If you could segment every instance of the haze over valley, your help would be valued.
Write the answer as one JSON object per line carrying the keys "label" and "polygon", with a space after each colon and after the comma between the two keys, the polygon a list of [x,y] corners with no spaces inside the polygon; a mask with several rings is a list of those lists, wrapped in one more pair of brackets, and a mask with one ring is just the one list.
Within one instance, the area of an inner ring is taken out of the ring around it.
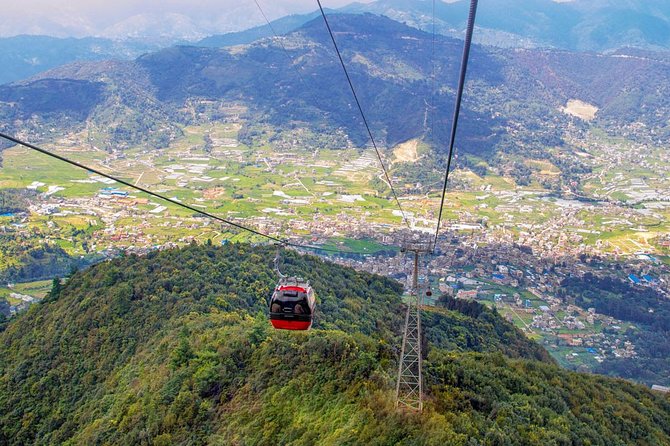
{"label": "haze over valley", "polygon": [[[133,5],[120,5],[102,27],[102,8],[81,8],[82,20],[56,25],[35,2],[31,26],[21,31],[0,22],[0,59],[7,68],[0,78],[0,131],[191,207],[186,210],[84,169],[79,169],[3,139],[0,143],[0,335],[7,362],[0,365],[0,383],[8,393],[0,402],[0,416],[7,427],[0,430],[0,441],[81,444],[106,440],[125,445],[164,435],[162,444],[232,444],[245,437],[252,444],[279,444],[291,434],[278,424],[265,440],[255,435],[253,417],[277,423],[278,396],[307,378],[317,359],[293,365],[301,377],[284,388],[270,378],[282,356],[268,345],[277,341],[289,359],[321,350],[340,382],[319,375],[313,391],[285,399],[295,412],[310,410],[304,401],[321,400],[343,413],[374,414],[350,429],[354,444],[378,435],[382,444],[434,444],[416,437],[418,430],[453,444],[486,444],[493,431],[515,444],[600,444],[637,444],[626,424],[606,424],[603,406],[622,400],[618,410],[640,413],[644,444],[670,444],[670,405],[666,391],[670,384],[670,28],[670,8],[642,1],[508,1],[480,2],[444,207],[440,206],[469,1],[383,1],[323,4],[366,120],[364,124],[320,13],[310,3],[267,5],[268,26],[254,2],[206,17],[213,5],[189,8],[175,1],[164,8],[169,21],[146,5],[139,19]],[[441,227],[433,254],[423,257],[419,281],[434,294],[422,299],[426,355],[427,421],[395,420],[391,399],[414,258],[399,250],[409,240],[432,240],[441,214]],[[259,233],[314,249],[282,249],[290,274],[309,274],[318,298],[314,329],[302,338],[269,329],[263,314],[273,287],[272,248]],[[482,373],[498,374],[501,369],[521,371],[528,388],[558,382],[547,419],[525,432],[505,416],[505,403],[515,415],[526,394],[501,378],[495,396],[486,394]],[[592,402],[582,392],[596,384],[607,390],[592,433],[581,409]],[[62,407],[62,415],[38,404],[28,389],[49,377],[55,383],[49,401]],[[316,415],[325,426],[317,442],[307,431],[296,431],[293,444],[317,444],[346,423]],[[41,339],[55,349],[54,335],[76,346],[43,358],[29,354]],[[345,374],[371,391],[325,391],[321,386],[346,386]],[[153,385],[143,372],[145,366],[156,374],[161,397],[148,397]],[[92,392],[104,396],[110,404],[93,410]],[[225,225],[195,211],[208,212],[240,226]],[[111,353],[107,359],[92,354],[95,343]],[[77,384],[66,378],[76,361]],[[71,363],[75,350],[90,354]],[[336,365],[346,355],[352,368]],[[627,379],[618,381],[573,371]],[[333,434],[332,445],[347,439]]]}

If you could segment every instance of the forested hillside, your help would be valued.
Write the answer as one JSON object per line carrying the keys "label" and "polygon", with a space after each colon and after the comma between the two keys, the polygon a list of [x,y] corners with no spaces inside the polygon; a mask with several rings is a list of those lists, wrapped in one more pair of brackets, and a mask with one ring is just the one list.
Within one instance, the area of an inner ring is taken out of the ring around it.
{"label": "forested hillside", "polygon": [[31,280],[49,279],[55,276],[64,276],[75,270],[82,268],[102,259],[102,255],[92,255],[85,258],[74,257],[70,255],[59,246],[47,243],[39,244],[33,244],[26,242],[18,244],[8,235],[0,234],[0,283],[7,283],[19,282]]}
{"label": "forested hillside", "polygon": [[317,291],[318,307],[314,329],[305,333],[274,331],[263,312],[275,279],[272,269],[273,248],[229,245],[221,247],[195,246],[153,253],[145,257],[130,256],[99,264],[77,274],[45,300],[7,324],[0,336],[0,444],[100,444],[339,445],[343,444],[464,445],[670,445],[670,402],[638,385],[619,380],[567,372],[554,365],[545,352],[493,312],[476,305],[466,305],[447,300],[444,307],[426,314],[425,352],[426,409],[422,417],[396,412],[393,407],[394,377],[396,371],[402,308],[399,285],[388,279],[329,264],[314,257],[287,252],[284,257],[286,273],[308,276]]}

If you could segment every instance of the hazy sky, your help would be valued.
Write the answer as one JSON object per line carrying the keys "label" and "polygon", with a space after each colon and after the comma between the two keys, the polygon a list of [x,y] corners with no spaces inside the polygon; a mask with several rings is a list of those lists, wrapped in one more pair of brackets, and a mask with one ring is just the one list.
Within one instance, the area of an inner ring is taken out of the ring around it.
{"label": "hazy sky", "polygon": [[[172,14],[172,20],[189,18],[189,25],[203,26],[205,32],[216,30],[222,32],[242,29],[264,22],[253,0],[3,0],[2,13],[0,17],[0,35],[33,34],[46,33],[63,36],[68,35],[74,36],[108,34],[112,28],[131,19],[132,23],[138,23],[138,15],[148,15],[153,18]],[[317,9],[316,0],[258,0],[267,15],[272,19],[292,13],[303,13]],[[324,7],[336,8],[352,2],[352,0],[321,0]],[[187,26],[182,19],[178,25]]]}

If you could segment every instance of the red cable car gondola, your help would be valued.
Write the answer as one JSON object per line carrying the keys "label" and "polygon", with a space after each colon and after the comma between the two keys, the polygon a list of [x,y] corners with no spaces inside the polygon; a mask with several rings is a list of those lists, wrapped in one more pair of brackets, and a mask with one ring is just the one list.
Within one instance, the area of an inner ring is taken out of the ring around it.
{"label": "red cable car gondola", "polygon": [[279,283],[276,287],[270,301],[270,320],[274,328],[278,329],[297,330],[307,330],[311,327],[313,314],[315,307],[315,293],[309,283],[299,278],[292,277],[290,278],[281,278]]}

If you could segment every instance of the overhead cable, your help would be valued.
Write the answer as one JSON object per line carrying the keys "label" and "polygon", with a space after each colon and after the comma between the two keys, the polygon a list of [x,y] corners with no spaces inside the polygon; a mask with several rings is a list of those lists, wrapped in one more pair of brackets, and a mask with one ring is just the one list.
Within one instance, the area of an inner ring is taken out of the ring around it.
{"label": "overhead cable", "polygon": [[273,34],[276,42],[280,45],[285,55],[288,59],[291,65],[294,69],[301,83],[305,86],[307,86],[305,81],[298,68],[295,66],[293,57],[289,53],[283,42],[265,13],[258,0],[254,0],[255,3],[260,12],[269,28]]}
{"label": "overhead cable", "polygon": [[441,199],[437,224],[433,245],[433,251],[437,243],[444,206],[445,198],[451,165],[454,149],[454,145],[463,92],[469,57],[478,0],[471,0],[466,32],[459,77],[458,86],[449,142],[449,147],[447,164]]}
{"label": "overhead cable", "polygon": [[436,70],[435,57],[436,35],[436,25],[435,21],[436,9],[435,0],[432,0],[432,29],[431,52],[431,91],[430,114],[431,125],[430,130],[431,139],[435,138],[434,134],[435,126],[435,107],[436,85]]}
{"label": "overhead cable", "polygon": [[260,232],[254,229],[234,222],[215,215],[163,195],[152,191],[96,169],[87,166],[42,148],[9,135],[0,132],[0,137],[12,142],[43,154],[74,166],[91,172],[119,183],[123,185],[142,192],[170,203],[244,231],[260,236],[285,246],[304,249],[340,253],[347,253],[340,250],[296,243]]}
{"label": "overhead cable", "polygon": [[321,4],[320,0],[317,0],[318,5],[325,24],[331,39],[350,88],[355,101],[365,126],[368,134],[378,158],[387,182],[394,197],[396,203],[401,213],[403,220],[409,229],[411,229],[410,225],[403,208],[399,200],[388,172],[384,163],[380,152],[377,146],[366,117],[351,79],[337,44],[323,8]]}

